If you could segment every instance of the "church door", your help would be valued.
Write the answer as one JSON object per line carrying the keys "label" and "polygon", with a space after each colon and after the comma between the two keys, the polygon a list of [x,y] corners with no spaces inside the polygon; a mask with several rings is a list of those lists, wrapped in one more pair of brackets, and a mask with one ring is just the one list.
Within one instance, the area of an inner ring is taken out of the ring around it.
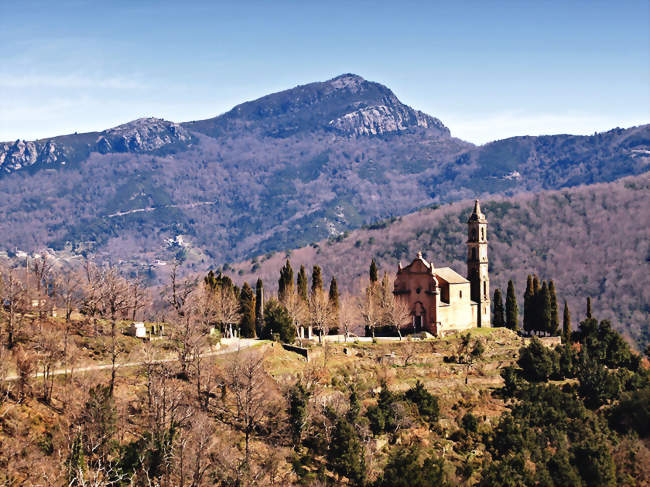
{"label": "church door", "polygon": [[421,331],[422,329],[422,316],[420,315],[414,317],[414,324],[415,332],[417,333]]}

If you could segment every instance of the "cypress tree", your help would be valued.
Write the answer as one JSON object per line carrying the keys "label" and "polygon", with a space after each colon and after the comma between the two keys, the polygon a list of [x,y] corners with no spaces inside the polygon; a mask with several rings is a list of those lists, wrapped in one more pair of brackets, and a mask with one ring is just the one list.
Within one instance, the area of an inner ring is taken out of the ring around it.
{"label": "cypress tree", "polygon": [[571,319],[570,312],[567,301],[565,299],[564,303],[563,322],[563,339],[565,343],[569,343],[571,340]]}
{"label": "cypress tree", "polygon": [[322,273],[320,266],[314,265],[312,273],[312,286],[311,290],[313,295],[317,290],[323,290],[323,286]]}
{"label": "cypress tree", "polygon": [[533,276],[533,294],[537,295],[538,294],[540,293],[541,289],[540,281],[537,275],[535,273]]}
{"label": "cypress tree", "polygon": [[557,300],[556,291],[553,280],[549,280],[549,293],[550,299],[551,313],[550,332],[551,336],[557,336],[559,329],[559,316]]}
{"label": "cypress tree", "polygon": [[505,325],[504,310],[502,296],[500,289],[496,288],[494,292],[493,301],[494,308],[493,309],[493,319],[492,323],[494,327],[501,327]]}
{"label": "cypress tree", "polygon": [[545,280],[538,295],[539,317],[539,321],[538,332],[550,333],[552,324],[552,320],[551,299],[549,289]]}
{"label": "cypress tree", "polygon": [[329,303],[332,310],[339,311],[339,295],[336,278],[332,277],[330,284],[329,291]]}
{"label": "cypress tree", "polygon": [[591,298],[589,297],[587,297],[587,304],[586,317],[589,319],[593,318],[592,317],[592,313]]}
{"label": "cypress tree", "polygon": [[378,271],[376,263],[374,257],[371,262],[369,272],[370,282],[375,284],[378,280]]}
{"label": "cypress tree", "polygon": [[287,260],[285,264],[282,268],[280,272],[280,277],[278,283],[278,298],[282,303],[293,291],[293,278],[294,274],[289,260]]}
{"label": "cypress tree", "polygon": [[306,272],[304,265],[301,265],[297,278],[297,288],[298,294],[305,302],[308,301],[308,280]]}
{"label": "cypress tree", "polygon": [[264,303],[264,297],[263,282],[259,277],[256,283],[255,312],[255,327],[257,336],[261,336],[262,331],[264,326],[264,315],[263,311]]}
{"label": "cypress tree", "polygon": [[529,333],[532,331],[532,299],[534,294],[533,289],[532,276],[528,274],[527,280],[527,284],[526,289],[524,295],[524,308],[523,327],[526,332]]}
{"label": "cypress tree", "polygon": [[242,337],[249,338],[255,338],[255,307],[253,291],[247,282],[245,282],[240,292],[239,303],[241,316],[240,321],[240,333]]}
{"label": "cypress tree", "polygon": [[513,281],[509,280],[508,284],[505,307],[506,311],[506,326],[514,331],[518,331],[518,308]]}
{"label": "cypress tree", "polygon": [[336,278],[332,277],[330,284],[329,291],[329,306],[333,316],[334,328],[338,328],[339,318],[339,295]]}

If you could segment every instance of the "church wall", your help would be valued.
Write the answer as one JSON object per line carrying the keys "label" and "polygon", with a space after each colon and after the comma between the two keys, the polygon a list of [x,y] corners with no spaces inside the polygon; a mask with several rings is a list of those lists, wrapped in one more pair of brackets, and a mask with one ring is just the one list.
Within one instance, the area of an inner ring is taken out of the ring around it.
{"label": "church wall", "polygon": [[[417,268],[414,272],[405,271],[397,275],[394,288],[396,293],[399,297],[407,302],[409,307],[413,312],[417,309],[423,309],[424,315],[422,322],[422,328],[432,333],[436,333],[435,323],[439,320],[436,314],[436,300],[439,295],[433,294],[436,288],[433,277],[423,265],[421,269]],[[421,308],[417,305],[421,303]]]}
{"label": "church wall", "polygon": [[[438,312],[439,321],[441,323],[439,331],[442,335],[449,332],[469,329],[477,326],[477,317],[478,305],[470,300],[470,283],[463,283],[461,284],[453,284],[449,285],[451,301],[449,305],[440,305]],[[459,296],[462,290],[462,298]]]}

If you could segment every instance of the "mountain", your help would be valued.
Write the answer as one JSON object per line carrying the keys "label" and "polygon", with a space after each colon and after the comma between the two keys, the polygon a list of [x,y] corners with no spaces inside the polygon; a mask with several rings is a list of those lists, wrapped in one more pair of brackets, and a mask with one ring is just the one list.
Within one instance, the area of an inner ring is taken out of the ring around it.
{"label": "mountain", "polygon": [[[490,281],[492,289],[500,288],[504,296],[509,278],[514,280],[521,313],[527,273],[537,273],[541,279],[553,279],[557,288],[559,302],[568,301],[575,325],[584,318],[586,296],[592,297],[595,317],[608,320],[643,347],[650,341],[650,301],[648,272],[650,264],[650,222],[647,214],[650,207],[650,172],[612,182],[485,200],[480,204],[488,219]],[[238,282],[254,282],[261,277],[267,290],[272,291],[276,287],[280,269],[288,257],[296,270],[301,264],[310,270],[314,264],[322,267],[325,281],[336,275],[339,287],[357,288],[360,279],[366,276],[371,259],[375,258],[382,272],[395,272],[399,261],[406,265],[420,252],[437,267],[449,266],[465,276],[467,219],[472,209],[473,201],[462,201],[435,208],[429,208],[389,221],[379,222],[351,232],[344,237],[322,241],[293,251],[264,255],[220,269],[235,276]]]}
{"label": "mountain", "polygon": [[402,104],[390,89],[378,83],[367,81],[355,74],[345,74],[324,82],[313,83],[263,97],[257,100],[240,104],[224,115],[211,119],[184,124],[190,129],[215,137],[226,135],[243,130],[249,130],[262,135],[277,137],[287,137],[295,134],[326,130],[342,135],[378,135],[403,132],[418,127],[429,129],[431,134],[449,137],[450,131],[437,119]]}
{"label": "mountain", "polygon": [[30,251],[48,247],[146,267],[159,259],[181,258],[201,268],[271,251],[296,247],[344,232],[379,219],[406,214],[427,205],[486,195],[504,195],[606,181],[646,171],[650,160],[650,126],[619,129],[591,136],[516,137],[478,147],[453,137],[441,121],[401,103],[389,88],[347,73],[325,82],[311,83],[236,106],[227,113],[207,120],[179,123],[152,118],[137,120],[106,131],[0,144],[0,249]]}

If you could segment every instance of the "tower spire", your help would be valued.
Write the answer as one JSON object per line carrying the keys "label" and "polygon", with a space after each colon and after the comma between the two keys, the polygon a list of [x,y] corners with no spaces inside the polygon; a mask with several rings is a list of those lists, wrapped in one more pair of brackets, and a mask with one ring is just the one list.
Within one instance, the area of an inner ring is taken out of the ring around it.
{"label": "tower spire", "polygon": [[481,210],[479,200],[476,198],[473,210],[468,220],[468,239],[467,244],[468,248],[467,261],[467,278],[470,282],[471,286],[471,299],[478,304],[477,325],[481,327],[490,327],[490,308],[489,285],[487,245],[487,219]]}
{"label": "tower spire", "polygon": [[473,211],[470,216],[469,221],[470,222],[476,221],[481,222],[485,222],[487,221],[484,214],[481,212],[480,203],[478,199],[475,199],[474,207]]}

